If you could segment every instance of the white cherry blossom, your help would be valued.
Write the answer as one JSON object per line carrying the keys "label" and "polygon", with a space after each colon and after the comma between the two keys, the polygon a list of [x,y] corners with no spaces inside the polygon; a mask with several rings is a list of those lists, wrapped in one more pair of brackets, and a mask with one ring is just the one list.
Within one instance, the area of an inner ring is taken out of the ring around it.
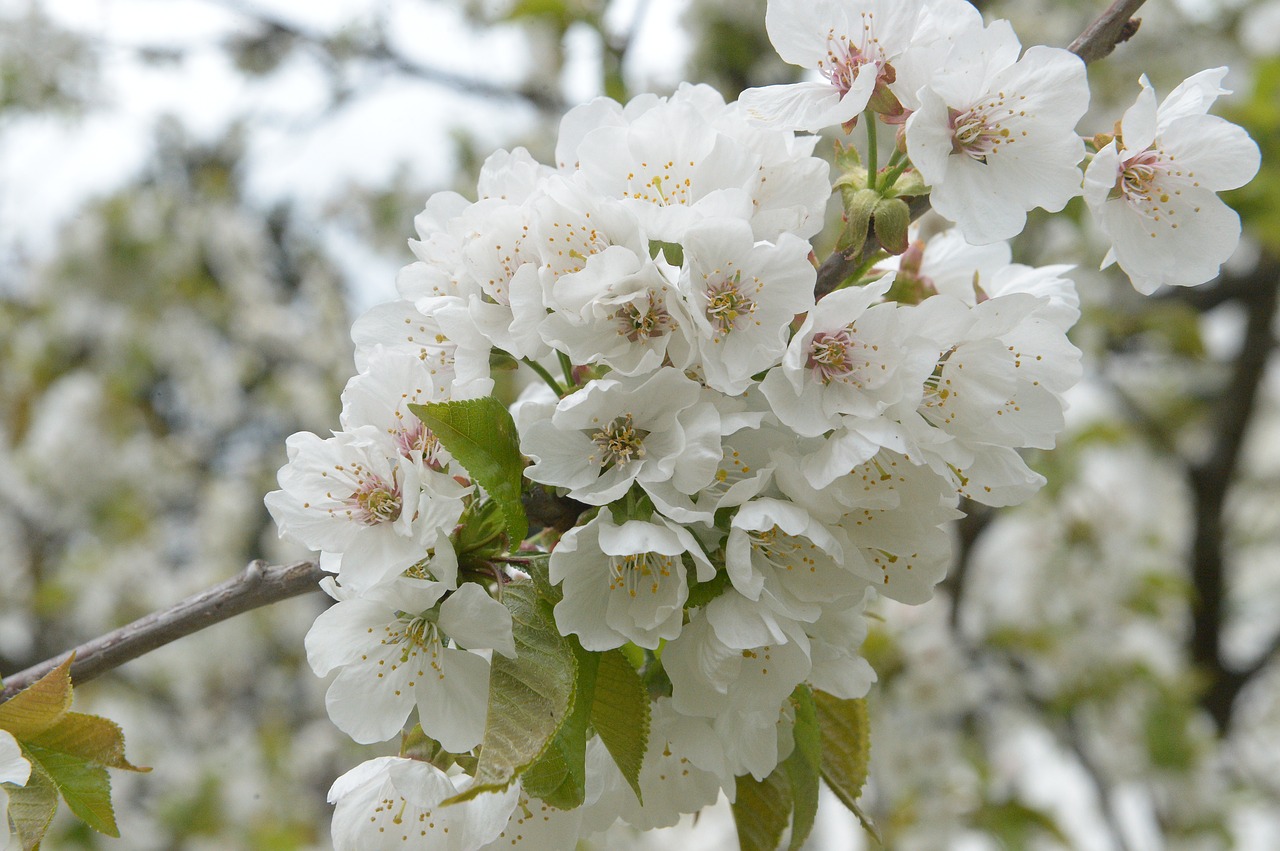
{"label": "white cherry blossom", "polygon": [[479,744],[483,736],[489,677],[489,659],[468,650],[493,650],[513,658],[515,653],[510,612],[474,583],[467,583],[436,605],[447,589],[442,583],[408,578],[401,578],[355,597],[329,581],[324,587],[340,601],[319,616],[306,637],[308,660],[318,677],[340,668],[326,695],[326,706],[334,723],[359,743],[384,741],[399,733],[415,705],[424,731],[449,751],[462,754]]}
{"label": "white cherry blossom", "polygon": [[780,236],[776,244],[755,241],[747,223],[733,220],[707,220],[689,228],[684,237],[685,263],[680,283],[688,301],[706,385],[731,396],[740,394],[753,383],[752,376],[776,364],[785,350],[792,318],[812,309],[815,271],[808,258],[811,249],[808,243],[787,233]]}
{"label": "white cherry blossom", "polygon": [[592,505],[604,505],[623,496],[633,483],[670,482],[683,493],[694,493],[711,481],[720,457],[720,419],[713,405],[701,401],[701,387],[674,368],[664,368],[645,378],[597,380],[559,402],[547,417],[532,403],[521,408],[521,451],[536,462],[524,471],[531,480],[568,489],[569,496]]}
{"label": "white cherry blossom", "polygon": [[1083,142],[1073,129],[1088,107],[1089,95],[1084,66],[1079,57],[1061,49],[1033,45],[1019,58],[1020,43],[1007,21],[997,21],[980,31],[970,32],[954,46],[944,66],[919,93],[921,107],[906,120],[906,146],[912,162],[931,187],[932,209],[958,224],[968,241],[983,244],[1009,238],[1022,231],[1028,211],[1038,206],[1055,213],[1080,192],[1081,176],[1077,166],[1084,154]]}
{"label": "white cherry blossom", "polygon": [[716,572],[689,531],[655,516],[652,523],[635,519],[616,525],[608,511],[601,511],[591,522],[568,531],[552,553],[549,566],[551,582],[563,585],[563,599],[554,607],[557,626],[563,634],[578,634],[583,647],[593,651],[612,649],[629,641],[643,648],[657,649],[660,642],[679,636],[688,589],[684,556],[694,559],[698,581],[709,581]]}
{"label": "white cherry blossom", "polygon": [[1145,75],[1140,80],[1142,90],[1135,104],[1124,113],[1120,135],[1097,152],[1085,173],[1085,196],[1092,213],[1112,243],[1102,266],[1117,262],[1140,292],[1150,294],[1162,285],[1194,286],[1212,279],[1233,252],[1240,236],[1239,216],[1217,197],[1217,192],[1242,186],[1256,174],[1260,161],[1259,148],[1242,128],[1206,112],[1219,95],[1229,93],[1219,86],[1228,70],[1224,67],[1203,71],[1182,82],[1157,108],[1155,93]]}
{"label": "white cherry blossom", "polygon": [[574,848],[580,836],[584,812],[582,807],[569,810],[559,810],[536,798],[531,798],[524,789],[520,788],[519,797],[509,817],[506,825],[494,840],[482,846],[481,851],[503,851],[507,849],[526,849],[530,851],[545,851],[549,849]]}
{"label": "white cherry blossom", "polygon": [[850,122],[866,109],[877,87],[885,88],[895,79],[891,62],[907,48],[918,25],[923,5],[922,0],[858,0],[854,3],[828,0],[769,0],[766,13],[766,27],[772,44],[785,61],[817,72],[821,80],[749,89],[740,94],[740,102],[753,118],[785,130],[816,131]]}
{"label": "white cherry blossom", "polygon": [[450,776],[430,763],[397,757],[380,757],[360,764],[335,781],[327,797],[336,806],[331,827],[334,851],[394,851],[407,848],[446,851],[475,851],[495,839],[502,830],[519,798],[518,783],[501,792],[481,794],[463,803],[441,806],[442,802],[467,788],[470,778],[465,775]]}
{"label": "white cherry blossom", "polygon": [[425,558],[440,529],[453,529],[463,510],[463,497],[472,491],[451,477],[402,454],[396,440],[374,426],[363,426],[351,432],[338,432],[327,440],[303,431],[287,439],[289,462],[277,473],[281,489],[267,494],[265,502],[282,533],[315,550],[342,554],[344,583],[352,587],[368,587],[390,577]]}

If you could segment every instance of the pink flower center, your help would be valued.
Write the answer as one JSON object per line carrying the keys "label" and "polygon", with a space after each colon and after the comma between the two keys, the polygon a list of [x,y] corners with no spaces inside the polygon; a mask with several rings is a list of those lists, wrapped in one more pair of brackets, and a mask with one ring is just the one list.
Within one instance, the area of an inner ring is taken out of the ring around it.
{"label": "pink flower center", "polygon": [[836,37],[833,30],[828,37],[827,57],[818,61],[818,71],[839,93],[842,98],[849,92],[862,67],[868,61],[859,48],[850,43],[847,36]]}
{"label": "pink flower center", "polygon": [[832,332],[817,332],[810,343],[807,365],[813,372],[815,378],[826,386],[835,380],[844,380],[854,372],[855,368],[853,349],[856,344],[848,328]]}
{"label": "pink flower center", "polygon": [[1002,93],[963,112],[949,108],[949,125],[952,131],[952,153],[965,155],[985,165],[989,157],[998,153],[1001,147],[1013,144],[1016,138],[1011,129],[1001,122],[1015,113],[1006,106],[1006,97]]}
{"label": "pink flower center", "polygon": [[371,475],[361,481],[358,488],[347,500],[348,505],[354,509],[354,519],[367,527],[395,521],[400,517],[402,508],[402,496],[399,486],[394,480],[389,484],[381,476]]}
{"label": "pink flower center", "polygon": [[1116,189],[1125,200],[1133,202],[1151,202],[1156,189],[1155,184],[1158,177],[1164,170],[1157,150],[1148,149],[1121,163]]}
{"label": "pink flower center", "polygon": [[416,419],[407,426],[402,426],[395,434],[396,447],[402,456],[412,459],[415,452],[420,453],[424,463],[436,470],[441,470],[441,465],[437,457],[440,447],[439,439],[421,422]]}

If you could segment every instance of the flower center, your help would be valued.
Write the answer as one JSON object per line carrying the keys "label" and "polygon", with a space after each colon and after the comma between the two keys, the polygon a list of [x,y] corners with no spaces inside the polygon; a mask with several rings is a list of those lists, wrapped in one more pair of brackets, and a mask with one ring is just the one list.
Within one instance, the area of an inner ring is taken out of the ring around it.
{"label": "flower center", "polygon": [[415,452],[420,453],[423,462],[434,469],[441,470],[441,465],[437,457],[440,447],[439,439],[420,421],[414,421],[407,426],[403,426],[395,432],[395,440],[397,448],[402,456],[412,459]]}
{"label": "flower center", "polygon": [[1155,181],[1162,170],[1157,150],[1148,149],[1129,159],[1123,163],[1116,187],[1125,200],[1147,202],[1152,200]]}
{"label": "flower center", "polygon": [[657,594],[661,587],[663,580],[670,577],[674,561],[672,557],[656,553],[640,553],[621,556],[610,556],[610,590],[625,590],[629,597],[635,598],[641,590],[646,588],[652,594]]}
{"label": "flower center", "polygon": [[624,468],[634,460],[642,459],[645,454],[643,443],[649,432],[634,425],[632,414],[628,413],[617,418],[591,436],[592,441],[600,448],[602,457],[602,469],[608,469],[615,466]]}
{"label": "flower center", "polygon": [[965,155],[985,165],[988,157],[999,152],[1000,146],[1012,144],[1013,138],[1010,129],[1001,124],[998,116],[1005,103],[1003,97],[997,97],[963,112],[949,108],[949,123],[952,130],[953,153]]}
{"label": "flower center", "polygon": [[853,372],[854,367],[851,349],[854,343],[847,329],[832,332],[818,332],[811,341],[807,365],[814,373],[815,377],[826,386],[834,380],[844,378]]}
{"label": "flower center", "polygon": [[798,568],[812,573],[816,571],[817,562],[813,555],[817,549],[816,545],[785,533],[775,525],[770,530],[752,531],[748,534],[753,554],[774,568],[788,572],[792,572]]}
{"label": "flower center", "polygon": [[674,324],[672,317],[653,297],[651,292],[647,307],[643,310],[634,302],[625,304],[613,313],[612,318],[616,321],[619,334],[626,337],[631,342],[637,342],[643,338],[650,339],[668,334]]}
{"label": "flower center", "polygon": [[726,335],[737,327],[739,320],[752,314],[756,308],[756,302],[739,291],[741,271],[731,279],[727,279],[707,290],[708,302],[705,312],[706,317],[721,335]]}
{"label": "flower center", "polygon": [[867,61],[860,49],[852,44],[846,35],[836,36],[833,29],[828,36],[828,48],[826,57],[818,61],[818,71],[838,92],[842,98],[848,93],[857,77],[861,68]]}
{"label": "flower center", "polygon": [[388,483],[380,476],[372,475],[362,481],[359,487],[348,499],[348,504],[355,509],[355,519],[364,525],[371,526],[394,521],[400,517],[402,508],[402,498],[399,487],[394,481]]}

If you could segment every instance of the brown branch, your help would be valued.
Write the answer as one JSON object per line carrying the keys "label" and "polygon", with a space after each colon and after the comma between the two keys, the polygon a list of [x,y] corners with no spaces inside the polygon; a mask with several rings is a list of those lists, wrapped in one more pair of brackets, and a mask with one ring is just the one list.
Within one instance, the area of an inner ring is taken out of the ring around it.
{"label": "brown branch", "polygon": [[1143,4],[1145,0],[1115,0],[1108,9],[1092,22],[1085,30],[1068,48],[1087,64],[1108,56],[1119,43],[1126,41],[1135,34],[1141,21],[1132,17]]}
{"label": "brown branch", "polygon": [[[1095,19],[1067,49],[1076,54],[1087,64],[1105,57],[1110,54],[1118,43],[1128,40],[1137,31],[1139,20],[1131,17],[1146,0],[1115,0],[1110,7]],[[839,287],[854,269],[882,247],[873,232],[868,234],[861,253],[853,257],[846,257],[838,251],[829,256],[818,271],[815,295],[820,298]],[[910,199],[910,219],[915,221],[931,209],[927,194]]]}
{"label": "brown branch", "polygon": [[[325,574],[315,562],[307,561],[284,565],[268,565],[259,560],[249,564],[247,568],[235,577],[188,598],[170,608],[150,614],[121,628],[87,642],[74,650],[76,657],[71,668],[72,681],[76,684],[92,679],[152,650],[242,613],[318,589],[318,583]],[[1,704],[55,668],[69,654],[65,652],[4,679],[4,687],[0,694]]]}

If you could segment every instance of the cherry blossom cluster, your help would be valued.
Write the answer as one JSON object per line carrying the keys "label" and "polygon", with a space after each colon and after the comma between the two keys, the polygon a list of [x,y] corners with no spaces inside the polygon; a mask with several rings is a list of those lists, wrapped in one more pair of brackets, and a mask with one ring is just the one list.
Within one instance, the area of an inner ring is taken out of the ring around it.
{"label": "cherry blossom cluster", "polygon": [[[1213,191],[1243,184],[1257,168],[1257,149],[1241,129],[1206,114],[1224,70],[1194,76],[1157,108],[1149,85],[1081,174],[1087,144],[1074,131],[1090,100],[1082,61],[1062,49],[1021,46],[1007,21],[985,22],[961,0],[770,0],[767,29],[782,58],[818,72],[815,81],[751,90],[731,104],[705,86],[682,85],[670,98],[596,99],[564,116],[552,167],[519,150],[491,155],[479,175],[476,202],[451,192],[434,195],[416,220],[415,261],[398,275],[399,299],[373,309],[354,324],[357,371],[342,396],[341,430],[327,438],[297,433],[268,506],[283,532],[320,551],[334,605],[318,618],[305,643],[316,674],[336,672],[326,700],[334,724],[362,744],[398,737],[411,715],[452,762],[379,757],[344,775],[331,790],[337,848],[566,847],[620,818],[641,830],[664,826],[735,791],[736,777],[767,778],[794,747],[792,694],[801,685],[844,700],[865,695],[875,676],[857,651],[865,634],[864,607],[878,595],[923,604],[946,571],[959,498],[999,507],[1023,501],[1043,483],[1018,450],[1051,447],[1064,424],[1064,394],[1080,378],[1079,353],[1066,336],[1080,311],[1066,268],[1015,265],[1007,244],[1037,206],[1054,212],[1083,192],[1138,288],[1199,283],[1213,275],[1238,238],[1238,220]],[[584,805],[562,812],[528,795],[520,784],[442,806],[469,785],[485,731],[492,659],[518,656],[502,588],[545,555],[557,629],[588,654],[624,649],[654,694],[647,752],[634,789],[597,736],[587,743]],[[541,530],[506,557],[491,495],[409,407],[491,395],[495,370],[526,367],[534,381],[511,407],[527,486],[578,507],[568,531]],[[813,240],[824,230],[833,186],[845,201],[844,232],[856,260],[869,232],[898,255],[874,254],[819,299]],[[886,166],[843,149],[834,176],[808,133],[859,123],[897,127],[899,142]],[[923,240],[892,207],[922,193],[955,227]]]}

